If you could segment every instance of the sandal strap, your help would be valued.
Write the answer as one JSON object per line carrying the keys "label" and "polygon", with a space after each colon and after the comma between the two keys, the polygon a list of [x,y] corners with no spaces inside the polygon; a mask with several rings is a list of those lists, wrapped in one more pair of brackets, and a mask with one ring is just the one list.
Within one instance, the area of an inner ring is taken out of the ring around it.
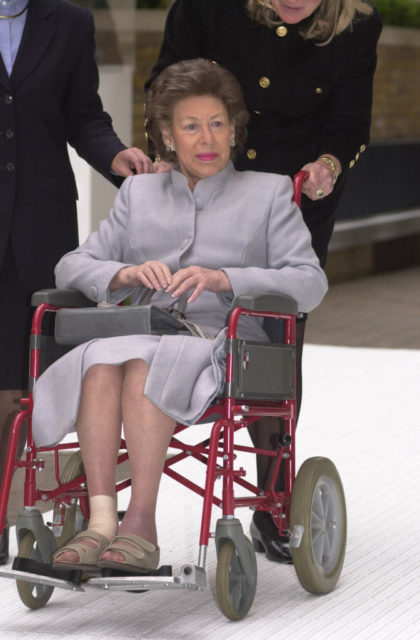
{"label": "sandal strap", "polygon": [[[77,553],[79,557],[79,564],[95,564],[98,557],[103,551],[105,547],[109,544],[109,540],[103,535],[93,530],[86,530],[79,533],[65,546],[57,550],[53,555],[53,562],[56,562],[59,556],[63,553],[68,551]],[[93,547],[85,544],[88,539],[89,539],[95,542],[97,546]]]}
{"label": "sandal strap", "polygon": [[103,552],[104,553],[109,551],[122,553],[126,563],[132,562],[132,559],[137,560],[142,560],[145,556],[158,550],[156,546],[139,536],[132,534],[128,534],[124,535],[119,535],[115,537],[109,545]]}

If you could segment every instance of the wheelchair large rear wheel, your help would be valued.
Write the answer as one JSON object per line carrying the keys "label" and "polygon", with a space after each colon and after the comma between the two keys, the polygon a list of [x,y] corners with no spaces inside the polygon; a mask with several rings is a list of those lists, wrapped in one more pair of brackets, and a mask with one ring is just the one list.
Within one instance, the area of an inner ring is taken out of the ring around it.
{"label": "wheelchair large rear wheel", "polygon": [[[254,600],[256,589],[256,584],[257,566],[255,552],[249,539],[245,537],[245,546],[247,557],[242,559],[232,540],[225,540],[221,546],[218,561],[216,575],[216,596],[219,607],[224,615],[231,620],[240,620],[247,614]],[[245,561],[252,566],[255,578],[252,582],[248,580],[244,571],[243,566]]]}
{"label": "wheelchair large rear wheel", "polygon": [[[61,521],[61,506],[55,506],[53,513],[53,530],[58,548],[65,546],[78,533],[87,528],[87,521],[82,515],[79,498],[72,503],[66,510],[64,516],[64,522],[59,535],[56,535],[55,528]],[[62,483],[67,483],[84,474],[84,468],[80,451],[77,451],[71,455],[60,475],[60,479]]]}
{"label": "wheelchair large rear wheel", "polygon": [[303,588],[314,594],[326,594],[334,589],[341,573],[345,555],[347,528],[346,508],[343,487],[335,465],[327,458],[316,457],[305,460],[297,474],[292,493],[290,519],[290,527],[293,532],[295,525],[303,525],[303,535],[299,546],[295,548],[291,545],[293,563],[299,580]]}
{"label": "wheelchair large rear wheel", "polygon": [[[52,586],[31,583],[17,580],[16,584],[19,595],[23,603],[30,609],[38,609],[43,607],[49,600],[54,590]],[[43,558],[33,532],[28,531],[20,541],[18,549],[18,556],[21,558],[28,558],[36,561],[40,563],[44,563],[49,562],[49,559]],[[46,535],[51,535],[50,530],[45,526]]]}

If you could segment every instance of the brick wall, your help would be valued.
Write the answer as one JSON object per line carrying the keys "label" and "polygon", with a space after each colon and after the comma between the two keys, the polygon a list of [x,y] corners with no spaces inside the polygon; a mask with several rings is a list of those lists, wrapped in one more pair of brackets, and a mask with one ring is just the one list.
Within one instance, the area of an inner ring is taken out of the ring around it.
{"label": "brick wall", "polygon": [[372,140],[420,139],[420,30],[385,27],[378,48],[378,64],[374,84],[374,96],[371,133]]}

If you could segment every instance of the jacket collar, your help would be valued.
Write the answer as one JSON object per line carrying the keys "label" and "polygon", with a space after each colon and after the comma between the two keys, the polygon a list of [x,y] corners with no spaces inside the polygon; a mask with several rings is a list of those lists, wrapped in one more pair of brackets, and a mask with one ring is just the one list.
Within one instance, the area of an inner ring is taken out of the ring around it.
{"label": "jacket collar", "polygon": [[197,183],[193,191],[191,191],[186,177],[180,172],[178,164],[170,173],[173,186],[178,193],[185,192],[189,193],[195,202],[198,208],[203,208],[210,204],[214,197],[224,190],[225,184],[237,173],[231,160],[229,160],[225,168],[220,171],[216,174],[210,177],[200,179]]}

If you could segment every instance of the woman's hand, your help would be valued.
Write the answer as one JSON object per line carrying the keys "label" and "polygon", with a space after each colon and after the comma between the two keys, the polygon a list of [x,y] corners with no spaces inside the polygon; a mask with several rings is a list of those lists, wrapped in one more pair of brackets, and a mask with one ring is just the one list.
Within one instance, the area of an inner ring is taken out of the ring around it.
{"label": "woman's hand", "polygon": [[188,300],[189,304],[197,299],[202,292],[206,290],[216,293],[227,291],[232,291],[232,287],[229,279],[226,273],[221,270],[214,270],[196,266],[191,266],[176,272],[172,277],[172,283],[166,288],[166,292],[171,293],[173,297],[178,297],[189,290],[194,289]]}
{"label": "woman's hand", "polygon": [[[327,196],[333,191],[336,177],[334,174],[334,169],[324,161],[319,159],[314,162],[306,164],[301,169],[309,172],[309,176],[302,186],[302,192],[309,198],[313,200],[318,200]],[[337,158],[333,156],[329,156],[333,163],[337,167],[338,175],[341,173],[341,165]]]}
{"label": "woman's hand", "polygon": [[166,289],[172,282],[172,276],[169,267],[164,263],[157,261],[148,261],[140,265],[125,267],[118,272],[110,282],[109,289],[113,291],[122,287],[128,287],[133,288],[142,285],[150,289]]}

